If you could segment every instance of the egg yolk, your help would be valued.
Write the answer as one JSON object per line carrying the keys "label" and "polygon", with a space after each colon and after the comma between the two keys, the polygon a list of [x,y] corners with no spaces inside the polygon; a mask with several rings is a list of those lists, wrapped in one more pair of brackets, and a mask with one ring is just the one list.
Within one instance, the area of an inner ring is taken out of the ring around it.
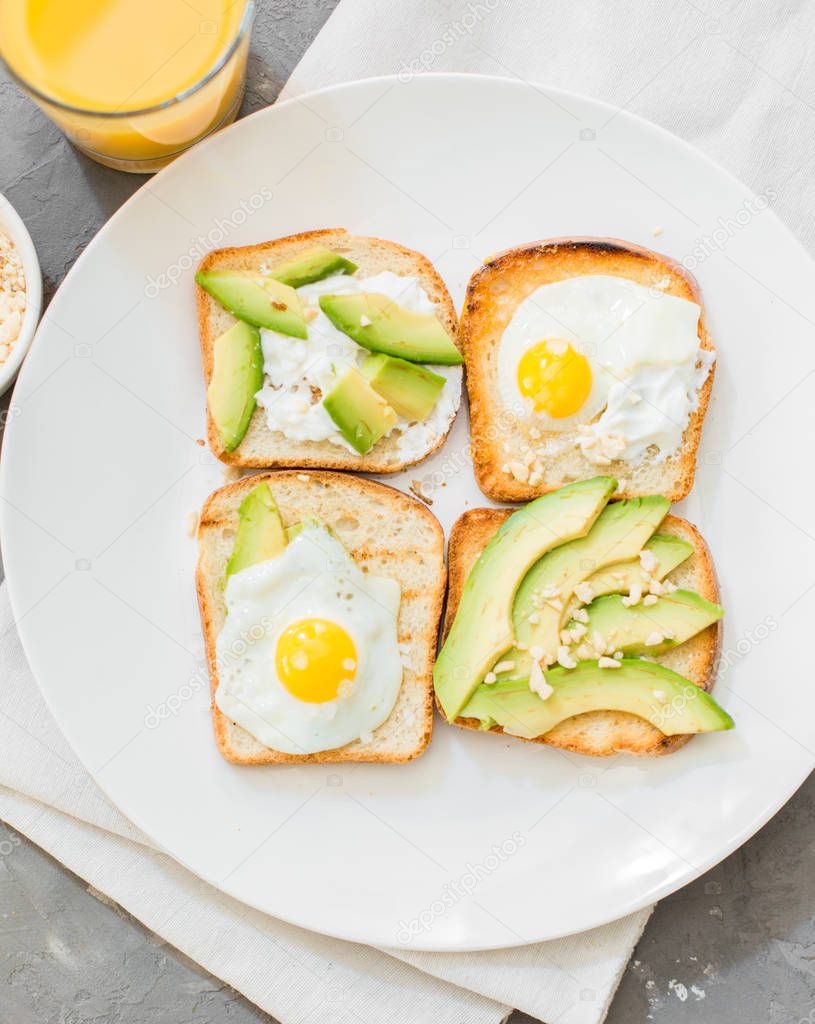
{"label": "egg yolk", "polygon": [[342,627],[329,620],[309,617],[290,624],[279,637],[276,650],[276,666],[279,679],[292,696],[307,703],[323,703],[344,695],[354,682],[357,669],[357,653],[352,639]]}
{"label": "egg yolk", "polygon": [[588,360],[568,342],[562,339],[545,339],[534,345],[523,354],[518,366],[518,385],[522,396],[532,399],[535,412],[543,412],[556,419],[565,418],[577,412],[588,399],[592,386],[592,374]]}

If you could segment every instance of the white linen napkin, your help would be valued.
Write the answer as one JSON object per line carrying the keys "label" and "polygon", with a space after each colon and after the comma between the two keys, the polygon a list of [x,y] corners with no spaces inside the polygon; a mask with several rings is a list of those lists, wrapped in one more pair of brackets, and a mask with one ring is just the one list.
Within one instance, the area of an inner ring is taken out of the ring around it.
{"label": "white linen napkin", "polygon": [[[577,937],[513,950],[473,954],[427,954],[375,949],[318,936],[258,913],[214,891],[154,847],[104,797],[70,751],[49,714],[23,657],[4,589],[0,599],[0,816],[117,902],[163,938],[283,1022],[376,1021],[391,1017],[407,1024],[500,1022],[514,1006],[549,1024],[599,1024],[650,910]],[[804,5],[781,16],[774,6],[709,0],[704,9],[693,0],[657,4],[636,0],[622,6],[601,1],[533,0],[343,0],[294,72],[282,95],[289,97],[344,80],[394,73],[406,80],[423,71],[455,70],[488,73],[571,89],[637,112],[685,137],[731,169],[756,191],[775,195],[773,205],[808,244],[815,240],[810,162],[815,156],[815,133],[808,131],[815,109],[815,64],[808,58],[815,27],[815,8]]]}

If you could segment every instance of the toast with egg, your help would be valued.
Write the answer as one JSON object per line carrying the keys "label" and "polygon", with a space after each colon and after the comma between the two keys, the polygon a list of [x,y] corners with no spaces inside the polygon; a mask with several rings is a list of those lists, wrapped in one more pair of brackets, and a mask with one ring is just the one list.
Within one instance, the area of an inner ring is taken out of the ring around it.
{"label": "toast with egg", "polygon": [[[207,435],[211,450],[222,461],[233,466],[253,468],[297,467],[351,470],[373,473],[392,473],[426,458],[444,442],[460,402],[462,386],[460,369],[452,367],[448,386],[455,389],[455,400],[448,419],[435,434],[420,441],[417,449],[407,457],[400,450],[398,433],[394,432],[378,441],[365,455],[359,455],[329,440],[291,440],[282,431],[270,429],[264,409],[259,405],[254,409],[245,436],[234,450],[226,451],[208,407],[207,412]],[[443,280],[426,257],[395,242],[352,235],[344,229],[327,229],[306,232],[255,245],[217,250],[208,254],[199,265],[199,273],[212,270],[231,270],[259,273],[263,267],[296,259],[318,246],[324,247],[356,264],[363,275],[372,275],[387,271],[403,276],[416,278],[436,308],[436,314],[451,338],[456,339],[458,323],[455,307]],[[213,379],[215,341],[235,323],[235,318],[200,286],[196,285],[199,335],[206,385]]]}
{"label": "toast with egg", "polygon": [[[474,470],[479,487],[489,499],[504,502],[525,502],[575,480],[590,478],[600,470],[619,479],[621,487],[617,497],[627,498],[658,493],[675,502],[687,496],[693,484],[697,451],[713,382],[715,352],[707,329],[701,295],[696,281],[678,262],[641,247],[614,239],[560,238],[509,249],[491,258],[470,279],[462,312],[459,339],[465,359],[470,410]],[[498,347],[518,306],[542,285],[587,275],[610,275],[699,305],[698,335],[700,348],[710,354],[704,366],[709,365],[675,454],[656,462],[651,451],[630,463],[601,453],[588,458],[578,442],[577,428],[570,434],[542,431],[507,408],[499,393]]]}
{"label": "toast with egg", "polygon": [[[213,723],[217,746],[227,761],[242,765],[290,763],[406,762],[422,754],[430,739],[433,715],[432,674],[446,581],[443,532],[435,516],[419,501],[386,485],[340,473],[314,471],[307,473],[284,470],[246,477],[213,493],[203,505],[198,531],[199,554],[196,581],[211,686]],[[215,641],[224,624],[226,612],[224,581],[227,563],[232,553],[241,501],[264,480],[270,488],[284,527],[315,517],[333,533],[364,572],[396,579],[402,589],[397,628],[403,667],[402,682],[394,708],[386,721],[367,738],[356,740],[340,748],[302,755],[282,753],[264,746],[239,725],[227,718],[216,705],[215,694],[219,684]]]}
{"label": "toast with egg", "polygon": [[[632,714],[614,711],[591,711],[565,720],[544,735],[528,742],[542,743],[584,755],[607,756],[622,752],[650,756],[668,753],[685,744],[690,737],[686,735],[666,736],[652,724]],[[443,633],[446,638],[454,619],[462,591],[472,568],[487,543],[511,514],[513,510],[480,508],[466,511],[454,524],[449,540],[448,555],[449,583]],[[684,519],[669,514],[660,525],[659,533],[678,537],[692,544],[694,550],[688,559],[673,570],[667,578],[678,586],[693,590],[708,601],[718,602],[718,588],[714,566],[708,547],[698,530]],[[723,626],[720,620],[677,647],[658,656],[655,660],[709,692],[714,683],[719,659]],[[453,724],[464,728],[482,730],[478,719],[458,717]],[[489,731],[503,733],[503,729],[496,724]]]}

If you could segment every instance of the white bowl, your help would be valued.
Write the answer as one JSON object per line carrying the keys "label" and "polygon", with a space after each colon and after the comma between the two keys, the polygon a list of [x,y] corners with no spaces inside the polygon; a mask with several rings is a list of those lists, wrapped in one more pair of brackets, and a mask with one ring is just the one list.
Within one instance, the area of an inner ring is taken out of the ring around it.
{"label": "white bowl", "polygon": [[0,193],[0,228],[8,234],[21,256],[25,275],[27,296],[26,310],[20,332],[6,361],[0,365],[0,395],[4,394],[13,382],[32,343],[38,324],[42,308],[42,280],[40,267],[33,241],[21,218],[6,198]]}

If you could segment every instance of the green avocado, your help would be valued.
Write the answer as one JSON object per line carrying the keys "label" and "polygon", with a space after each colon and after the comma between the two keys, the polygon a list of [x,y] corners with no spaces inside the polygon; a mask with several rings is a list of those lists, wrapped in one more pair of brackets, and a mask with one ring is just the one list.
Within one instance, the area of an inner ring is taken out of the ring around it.
{"label": "green avocado", "polygon": [[[586,639],[577,644],[578,652],[582,643],[587,641],[594,650],[592,656],[620,651],[634,655],[657,655],[678,646],[721,618],[724,613],[722,607],[706,600],[693,591],[678,589],[666,596],[658,597],[653,604],[645,605],[641,602],[631,607],[624,605],[622,596],[618,594],[606,595],[595,600],[585,608],[588,618]],[[648,644],[649,639],[655,640],[657,635],[662,638],[659,642]],[[567,629],[577,624],[571,621]]]}
{"label": "green avocado", "polygon": [[399,416],[409,421],[424,421],[432,411],[446,382],[446,378],[419,365],[396,357],[378,353],[369,355],[363,362],[360,369],[371,385],[391,406]]}
{"label": "green avocado", "polygon": [[328,295],[320,297],[318,305],[336,327],[364,348],[420,363],[458,365],[464,360],[436,315],[415,313],[402,307],[386,296],[372,293],[358,293],[346,295]]}
{"label": "green avocado", "polygon": [[514,680],[479,686],[461,713],[462,717],[479,719],[484,729],[498,723],[509,734],[528,739],[540,737],[568,718],[588,712],[602,710],[628,712],[648,721],[667,736],[733,729],[733,720],[709,694],[688,680],[663,666],[639,659],[624,659],[618,669],[600,668],[596,661],[586,661],[569,670],[558,667],[547,671],[545,677],[553,691],[545,700],[529,689],[528,680]]}
{"label": "green avocado", "polygon": [[450,722],[456,718],[488,671],[515,642],[512,610],[516,592],[528,570],[548,552],[560,545],[586,535],[616,489],[616,481],[608,477],[597,477],[565,486],[535,500],[509,517],[486,546],[468,576],[451,630],[437,659],[434,670],[434,687],[444,713]]}
{"label": "green avocado", "polygon": [[285,528],[285,532],[286,542],[289,543],[305,529],[324,529],[330,532],[330,528],[326,526],[316,518],[309,518]]}
{"label": "green avocado", "polygon": [[207,390],[208,407],[219,436],[221,444],[226,452],[231,452],[239,445],[245,435],[256,404],[255,396],[263,384],[263,357],[258,328],[239,321],[215,340],[213,348],[213,371]]}
{"label": "green avocado", "polygon": [[360,454],[365,454],[393,427],[397,420],[396,412],[372,387],[368,381],[356,368],[351,367],[326,396],[323,403],[326,410],[344,438]]}
{"label": "green avocado", "polygon": [[[595,598],[610,593],[629,593],[634,585],[642,583],[642,567],[638,558],[630,561],[622,562],[596,572],[584,581],[591,587]],[[656,534],[644,545],[643,549],[651,552],[657,560],[657,567],[651,575],[660,581],[692,554],[694,549],[692,544],[680,538],[663,534]],[[573,597],[564,615],[563,621],[567,621],[582,602]]]}
{"label": "green avocado", "polygon": [[286,537],[275,502],[268,484],[262,482],[248,494],[239,507],[239,521],[232,555],[227,565],[226,572],[227,577],[253,565],[276,557],[286,547]]}
{"label": "green avocado", "polygon": [[336,274],[352,274],[358,269],[357,265],[342,256],[323,247],[316,246],[291,259],[276,266],[270,271],[270,276],[276,280],[295,289]]}
{"label": "green avocado", "polygon": [[270,277],[252,277],[240,271],[225,270],[199,271],[195,279],[197,283],[231,313],[239,319],[256,326],[299,338],[307,339],[307,329],[300,301],[294,289]]}
{"label": "green avocado", "polygon": [[[557,548],[549,553],[530,569],[519,587],[513,608],[513,622],[516,639],[527,644],[530,649],[537,647],[550,664],[556,660],[565,608],[578,585],[601,568],[635,557],[659,525],[670,507],[669,500],[659,496],[649,496],[610,503],[605,507],[587,535]],[[514,650],[506,657],[515,663],[512,675],[528,675],[532,659],[527,651]],[[547,591],[557,596],[547,601]]]}

